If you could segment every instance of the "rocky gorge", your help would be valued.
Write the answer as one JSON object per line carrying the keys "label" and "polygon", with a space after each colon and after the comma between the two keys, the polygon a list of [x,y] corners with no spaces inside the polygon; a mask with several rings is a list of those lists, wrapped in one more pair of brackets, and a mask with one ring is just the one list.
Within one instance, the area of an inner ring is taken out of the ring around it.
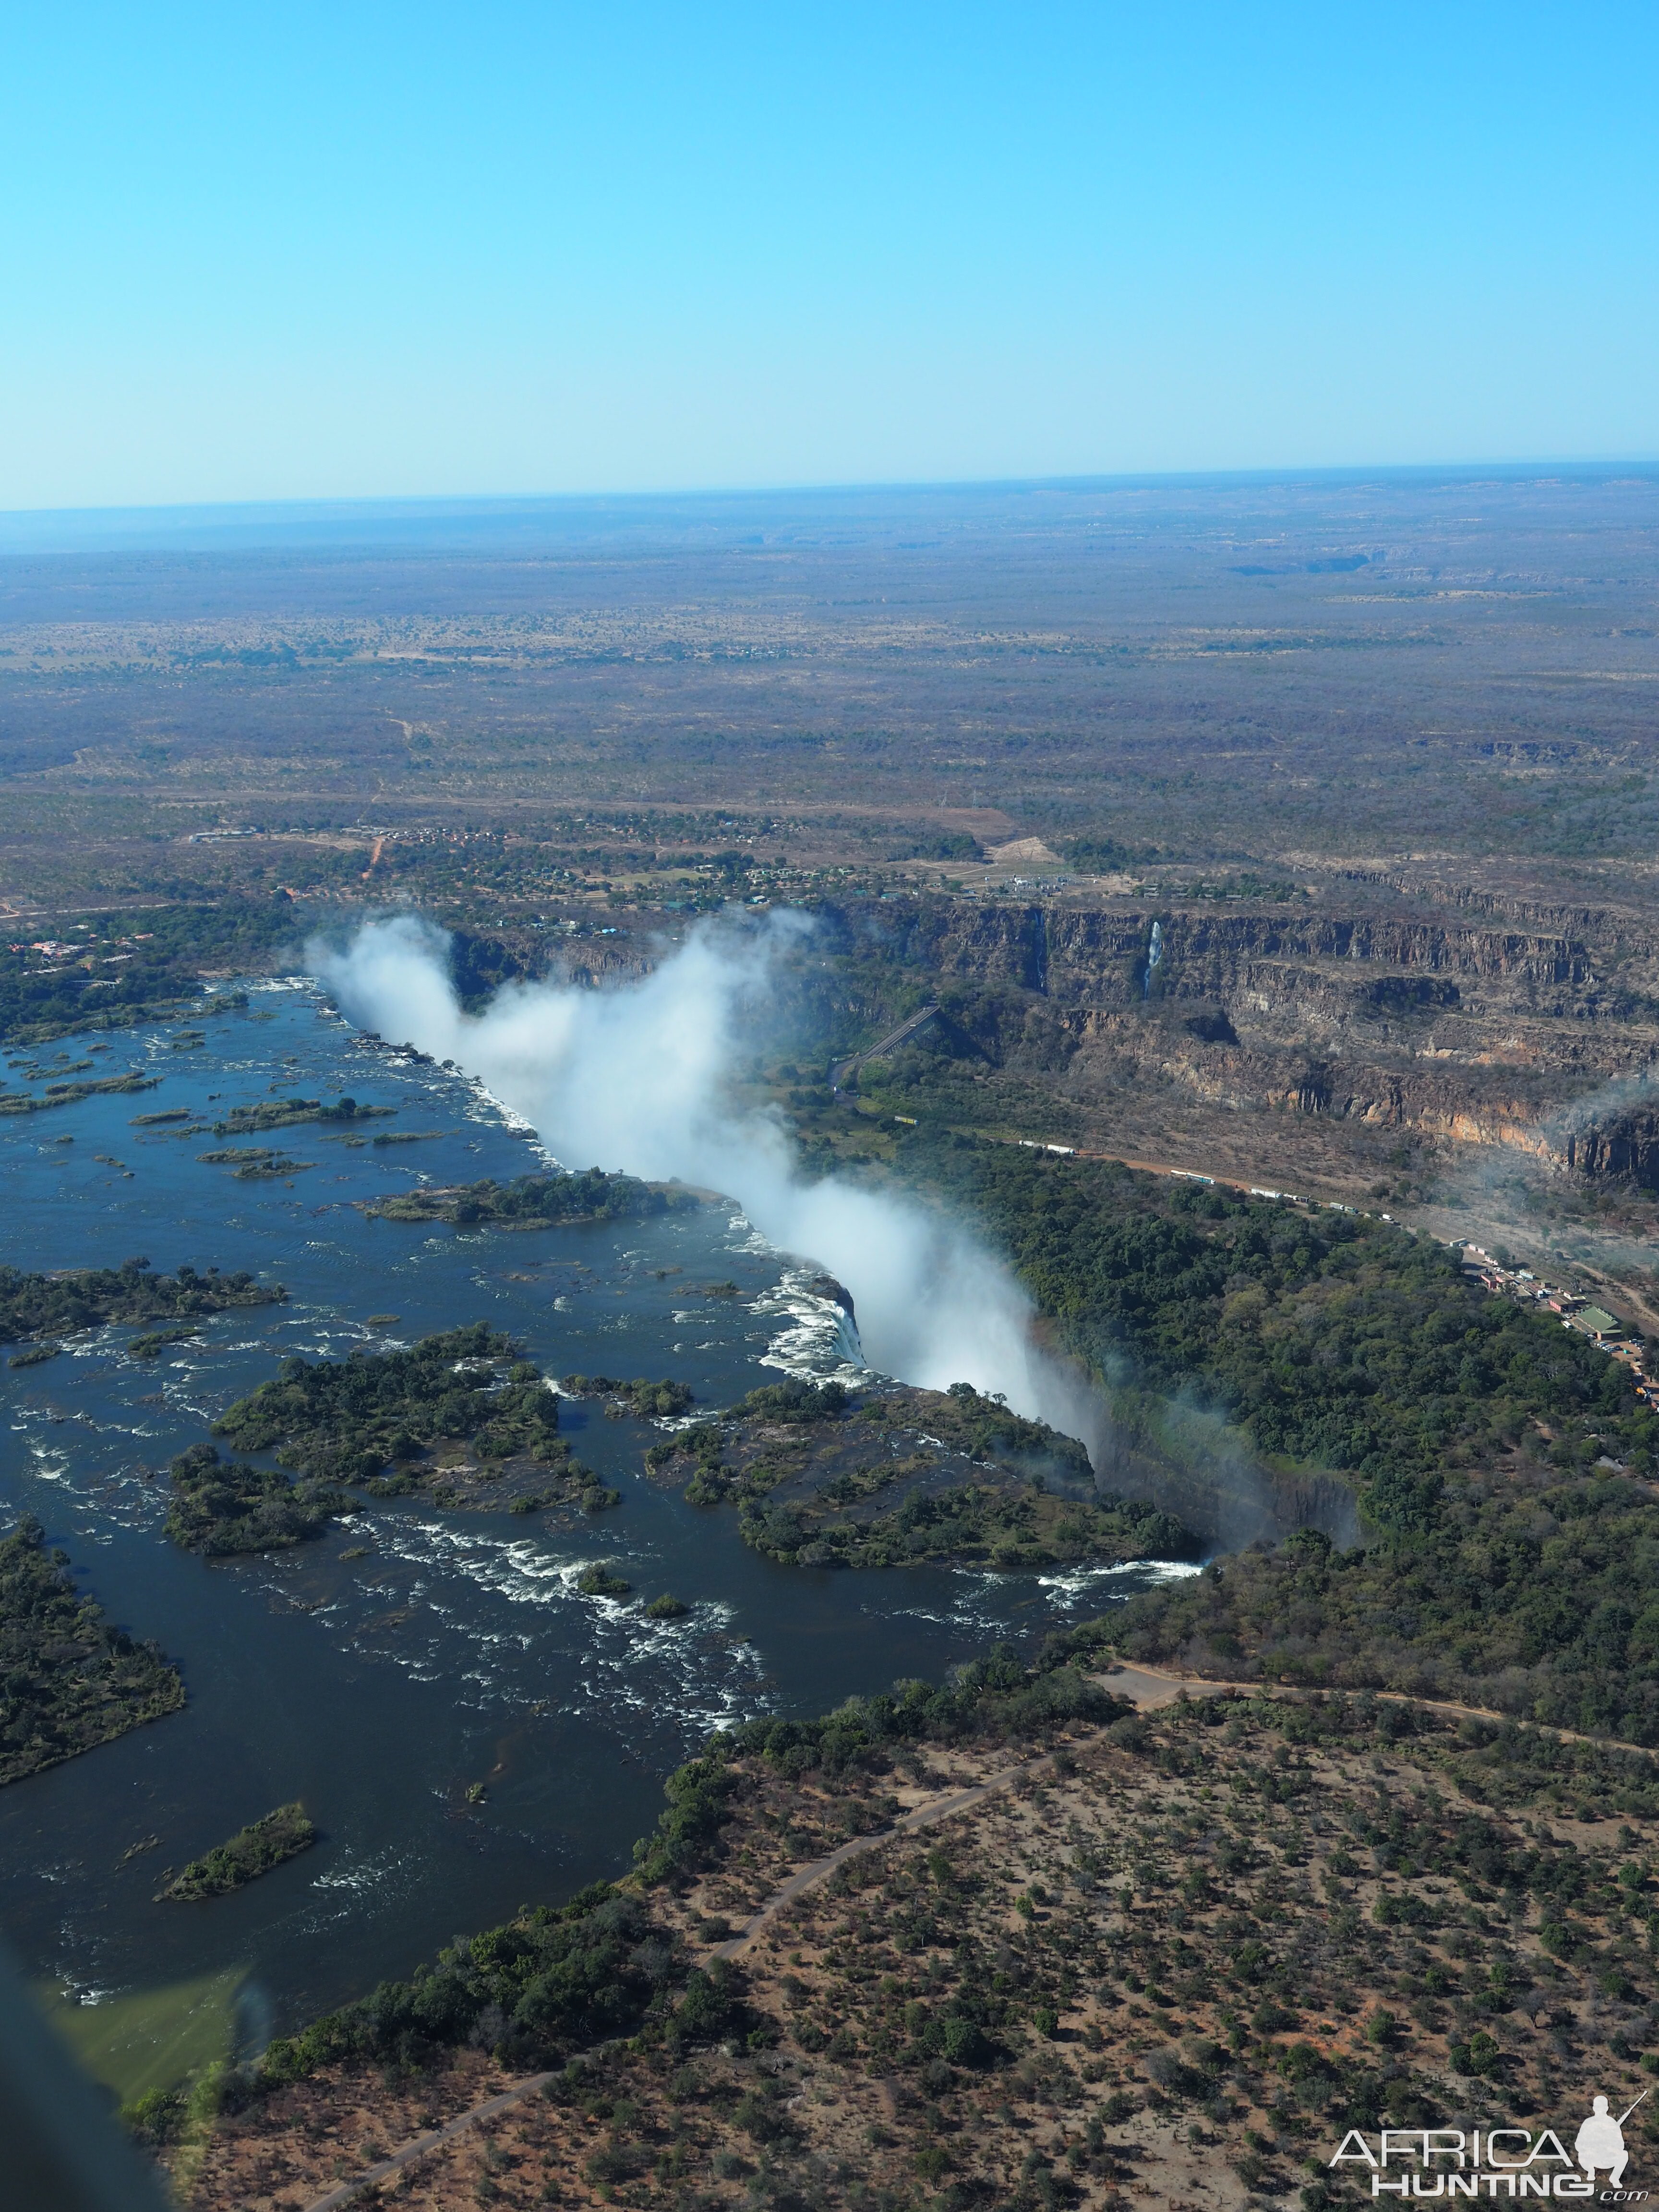
{"label": "rocky gorge", "polygon": [[1291,901],[1237,902],[1090,896],[1081,885],[1036,898],[890,898],[833,918],[849,957],[924,978],[938,1016],[905,1042],[909,1055],[953,1060],[993,1085],[1025,1079],[1046,1093],[1055,1131],[1086,1142],[1127,1138],[1149,1147],[1190,1143],[1197,1123],[1252,1116],[1261,1151],[1264,1121],[1278,1125],[1263,1153],[1316,1175],[1363,1171],[1378,1139],[1516,1149],[1563,1175],[1659,1176],[1659,1121],[1646,1089],[1659,1049],[1659,930],[1635,908],[1451,911],[1395,890],[1338,906],[1338,886],[1321,885]]}

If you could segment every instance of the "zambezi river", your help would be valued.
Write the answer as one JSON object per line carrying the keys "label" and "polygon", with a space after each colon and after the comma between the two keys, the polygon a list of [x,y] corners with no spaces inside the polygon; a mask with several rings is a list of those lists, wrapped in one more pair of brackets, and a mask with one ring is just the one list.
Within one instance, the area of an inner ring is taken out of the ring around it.
{"label": "zambezi river", "polygon": [[[469,1079],[366,1043],[308,985],[252,986],[242,1008],[12,1054],[8,1082],[33,1093],[89,1057],[77,1081],[142,1072],[159,1086],[0,1120],[0,1259],[44,1271],[148,1259],[157,1271],[216,1267],[288,1286],[287,1303],[222,1314],[157,1358],[133,1358],[131,1323],[73,1339],[53,1361],[0,1372],[5,1409],[0,1518],[34,1514],[112,1620],[161,1646],[184,1674],[185,1709],[0,1791],[0,1923],[27,1972],[93,2049],[98,2007],[159,2050],[152,2066],[130,2049],[111,2077],[128,2087],[166,2071],[161,2043],[217,2008],[240,2051],[416,1964],[453,1937],[621,1871],[660,1808],[662,1778],[722,1723],[764,1713],[809,1713],[969,1657],[1000,1636],[1030,1640],[1182,1568],[1008,1576],[935,1566],[854,1572],[781,1567],[742,1545],[731,1509],[696,1509],[644,1479],[652,1426],[580,1401],[561,1405],[563,1432],[624,1502],[598,1519],[440,1510],[418,1499],[374,1503],[313,1543],[216,1563],[180,1552],[164,1534],[168,1462],[288,1355],[340,1357],[481,1319],[513,1334],[545,1372],[682,1378],[708,1410],[732,1401],[775,1370],[854,1376],[860,1354],[837,1308],[811,1292],[811,1255],[780,1255],[728,1203],[707,1203],[652,1220],[517,1232],[371,1220],[362,1205],[393,1191],[546,1170],[550,1156]],[[240,1141],[279,1148],[297,1164],[278,1180],[249,1181],[198,1158],[228,1140],[134,1117],[184,1109],[198,1126],[276,1097],[395,1108],[349,1143],[337,1123],[293,1127]],[[320,1830],[317,1845],[234,1894],[193,1905],[155,1901],[163,1877],[273,1808],[297,1799]],[[603,1559],[635,1587],[624,1600],[583,1595],[578,1578]],[[644,1601],[668,1590],[690,1607],[672,1622],[643,1618]]]}

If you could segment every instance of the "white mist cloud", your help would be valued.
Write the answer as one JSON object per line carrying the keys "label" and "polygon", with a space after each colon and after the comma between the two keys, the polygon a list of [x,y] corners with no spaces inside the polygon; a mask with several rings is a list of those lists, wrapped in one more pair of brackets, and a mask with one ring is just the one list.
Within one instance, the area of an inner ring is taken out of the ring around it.
{"label": "white mist cloud", "polygon": [[551,982],[507,984],[480,1015],[463,1012],[450,983],[445,934],[413,916],[367,923],[343,950],[313,941],[307,963],[352,1021],[461,1066],[534,1126],[550,1151],[571,1167],[602,1166],[662,1181],[674,1176],[729,1194],[774,1246],[823,1266],[852,1291],[866,1358],[881,1371],[933,1389],[962,1379],[1097,1447],[1104,1408],[1073,1370],[1045,1354],[1031,1339],[1031,1304],[1008,1269],[957,1224],[921,1203],[831,1177],[805,1178],[775,1114],[733,1110],[725,1080],[767,998],[777,956],[809,923],[778,914],[757,928],[705,922],[662,963],[635,982],[598,991]]}

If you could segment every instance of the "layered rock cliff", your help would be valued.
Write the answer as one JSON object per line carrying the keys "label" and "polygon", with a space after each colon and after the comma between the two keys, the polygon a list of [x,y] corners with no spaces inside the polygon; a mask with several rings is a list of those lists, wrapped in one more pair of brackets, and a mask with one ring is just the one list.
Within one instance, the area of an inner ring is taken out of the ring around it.
{"label": "layered rock cliff", "polygon": [[842,940],[921,972],[944,996],[945,1016],[996,1068],[1054,1081],[1080,1107],[1152,1080],[1220,1110],[1288,1112],[1467,1145],[1511,1146],[1564,1170],[1659,1181],[1659,1109],[1644,1103],[1648,1073],[1659,1068],[1659,942],[1620,917],[1575,913],[1571,927],[1518,927],[1512,917],[1398,910],[1335,912],[1319,907],[1163,907],[1118,900],[1091,906],[1070,897],[1052,902],[886,901],[837,915]]}

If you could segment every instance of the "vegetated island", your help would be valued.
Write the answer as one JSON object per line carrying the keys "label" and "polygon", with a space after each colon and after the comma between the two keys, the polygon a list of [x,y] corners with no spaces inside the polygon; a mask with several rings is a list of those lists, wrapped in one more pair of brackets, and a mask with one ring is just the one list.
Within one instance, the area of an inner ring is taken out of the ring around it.
{"label": "vegetated island", "polygon": [[275,1449],[280,1462],[320,1483],[351,1482],[379,1498],[420,1492],[439,1505],[528,1510],[566,1504],[596,1511],[621,1502],[574,1455],[558,1431],[558,1396],[511,1339],[482,1322],[424,1338],[410,1348],[311,1362],[296,1356],[284,1359],[276,1376],[227,1409],[212,1431],[241,1450]]}
{"label": "vegetated island", "polygon": [[684,1383],[672,1379],[623,1381],[606,1376],[571,1374],[560,1379],[560,1394],[576,1398],[602,1398],[607,1401],[607,1414],[620,1418],[659,1419],[683,1416],[695,1401],[695,1393]]}
{"label": "vegetated island", "polygon": [[[189,1322],[166,1329],[146,1333],[131,1340],[126,1348],[129,1356],[134,1358],[147,1359],[158,1357],[162,1351],[173,1345],[193,1340],[200,1334],[199,1323]],[[15,1365],[21,1363],[15,1358],[10,1364]]]}
{"label": "vegetated island", "polygon": [[130,1074],[100,1079],[62,1081],[48,1085],[43,1093],[0,1092],[0,1115],[26,1115],[56,1108],[71,1105],[100,1094],[143,1091],[156,1087],[161,1079]]}
{"label": "vegetated island", "polygon": [[159,1893],[155,1901],[194,1901],[232,1893],[313,1844],[318,1831],[297,1801],[278,1808],[240,1830],[227,1842],[191,1862]]}
{"label": "vegetated island", "polygon": [[200,1164],[229,1166],[239,1180],[259,1180],[281,1178],[311,1169],[314,1163],[295,1160],[271,1148],[243,1146],[213,1151],[196,1156]]}
{"label": "vegetated island", "polygon": [[41,1523],[27,1516],[0,1543],[0,1785],[17,1780],[182,1707],[186,1698],[179,1674],[153,1642],[138,1642],[107,1623],[94,1600],[75,1590],[67,1553],[46,1548]]}
{"label": "vegetated island", "polygon": [[684,1482],[693,1504],[738,1503],[744,1540],[781,1562],[817,1566],[884,1566],[948,1558],[1012,1570],[1067,1564],[1194,1559],[1202,1547],[1192,1532],[1155,1506],[1097,1492],[1083,1445],[959,1382],[944,1393],[895,1386],[855,1397],[836,1382],[817,1385],[794,1379],[758,1388],[727,1413],[653,1444],[646,1464],[659,1477]]}
{"label": "vegetated island", "polygon": [[170,1463],[173,1497],[165,1522],[166,1533],[183,1548],[212,1557],[286,1547],[319,1535],[331,1518],[352,1506],[349,1494],[332,1485],[312,1480],[296,1482],[281,1469],[264,1469],[244,1461],[224,1461],[212,1444],[202,1443],[191,1447]]}
{"label": "vegetated island", "polygon": [[343,1097],[333,1104],[295,1096],[233,1109],[224,1118],[211,1124],[216,1136],[238,1136],[261,1133],[273,1129],[313,1122],[355,1124],[393,1115],[398,1109],[361,1104],[350,1097]]}
{"label": "vegetated island", "polygon": [[227,1275],[213,1267],[202,1273],[186,1264],[172,1276],[153,1273],[148,1258],[127,1260],[118,1268],[75,1270],[49,1274],[0,1267],[0,1343],[44,1334],[57,1335],[115,1322],[135,1322],[204,1316],[229,1309],[283,1303],[289,1294],[281,1284],[260,1284],[244,1270]]}
{"label": "vegetated island", "polygon": [[700,1194],[684,1186],[646,1182],[623,1174],[611,1174],[595,1169],[574,1174],[516,1177],[505,1184],[489,1179],[464,1186],[424,1188],[371,1201],[356,1201],[370,1218],[415,1223],[441,1221],[460,1225],[484,1224],[526,1230],[580,1223],[647,1218],[702,1203]]}
{"label": "vegetated island", "polygon": [[[1659,1778],[1650,1758],[1370,1698],[1215,1697],[1137,1714],[1059,1638],[1028,1668],[1003,1649],[937,1688],[919,1682],[812,1720],[763,1718],[718,1735],[666,1784],[667,1807],[627,1878],[489,1929],[270,2047],[196,2148],[198,2203],[224,2212],[272,2189],[304,2202],[540,2069],[559,2068],[550,2087],[433,2149],[416,2171],[425,2202],[487,2200],[493,2175],[573,2206],[623,2196],[653,2172],[705,2203],[733,2203],[761,2177],[769,2203],[1106,2207],[1145,2197],[1240,2211],[1267,2200],[1334,2212],[1340,2197],[1304,2164],[1347,2126],[1511,2125],[1522,2112],[1533,2134],[1605,2093],[1622,2112],[1650,2079]],[[720,1949],[815,1859],[861,1837],[872,1844],[778,1911],[732,1958]],[[180,2128],[179,2097],[137,2116],[154,2142]],[[1646,2105],[1626,2123],[1627,2143],[1650,2158],[1659,2136]],[[895,1814],[956,1802],[922,1829],[892,1833]]]}

